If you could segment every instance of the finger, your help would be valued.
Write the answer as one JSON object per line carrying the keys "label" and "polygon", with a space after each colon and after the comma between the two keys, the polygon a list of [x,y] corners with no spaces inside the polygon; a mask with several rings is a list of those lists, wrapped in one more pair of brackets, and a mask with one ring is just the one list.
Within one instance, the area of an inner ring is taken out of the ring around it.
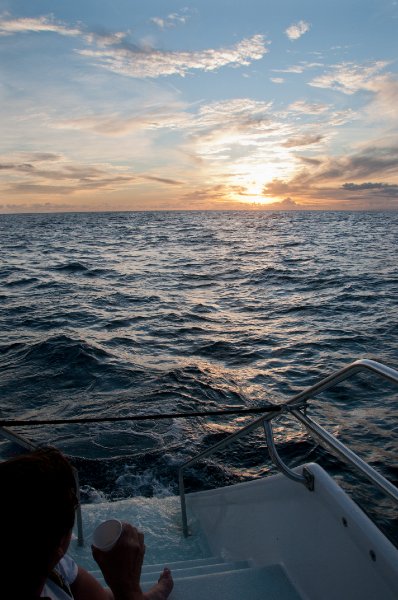
{"label": "finger", "polygon": [[98,549],[93,545],[91,545],[91,546],[92,555],[94,559],[98,564],[99,552],[98,554]]}

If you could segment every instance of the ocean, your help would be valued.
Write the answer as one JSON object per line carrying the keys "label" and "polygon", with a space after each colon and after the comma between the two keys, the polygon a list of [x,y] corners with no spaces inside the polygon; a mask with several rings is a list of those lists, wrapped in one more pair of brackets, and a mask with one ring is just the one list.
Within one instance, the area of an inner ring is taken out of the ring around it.
{"label": "ocean", "polygon": [[[151,212],[0,215],[0,405],[2,418],[72,418],[256,407],[270,402],[279,403],[357,358],[373,358],[396,368],[398,364],[398,271],[397,266],[398,212],[293,212],[229,211],[225,212]],[[18,428],[18,432],[37,443],[55,445],[63,450],[79,468],[85,502],[128,497],[177,494],[177,468],[185,460],[251,421],[252,416],[222,417],[48,427]],[[392,385],[366,375],[360,375],[311,401],[308,413],[387,477],[398,485],[397,448],[398,431],[397,392]],[[398,512],[390,503],[358,479],[336,459],[314,444],[298,424],[283,419],[274,424],[279,453],[292,466],[314,459],[327,468],[392,538],[398,540]],[[192,468],[186,476],[189,491],[252,479],[273,472],[261,429]],[[16,451],[9,442],[0,443],[3,457]]]}

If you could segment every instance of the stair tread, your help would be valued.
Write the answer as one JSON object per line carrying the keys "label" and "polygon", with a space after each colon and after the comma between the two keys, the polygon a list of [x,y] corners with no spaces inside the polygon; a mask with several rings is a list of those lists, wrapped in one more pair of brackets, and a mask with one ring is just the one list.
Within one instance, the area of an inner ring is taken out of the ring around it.
{"label": "stair tread", "polygon": [[[168,567],[173,572],[176,570],[188,568],[194,568],[200,566],[220,565],[224,564],[224,560],[219,557],[210,556],[210,557],[196,559],[192,559],[184,561],[164,562],[164,563],[144,565],[142,569],[142,576],[151,574],[158,575],[163,571],[164,567]],[[90,573],[97,578],[102,579],[102,572],[98,569],[90,569]]]}
{"label": "stair tread", "polygon": [[[172,569],[172,573],[174,581],[191,577],[212,573],[218,573],[226,571],[240,570],[248,567],[247,561],[241,561],[237,562],[228,562],[205,565],[199,565]],[[154,583],[157,581],[159,575],[159,571],[155,571],[157,572],[143,573],[141,579],[141,584]]]}
{"label": "stair tread", "polygon": [[178,579],[168,600],[203,600],[204,597],[208,600],[240,600],[244,599],[253,600],[303,600],[288,578],[283,568],[278,564],[265,567],[253,567],[244,569],[208,574]]}
{"label": "stair tread", "polygon": [[163,569],[166,566],[172,570],[181,568],[215,564],[221,564],[224,562],[222,558],[218,557],[210,556],[211,557],[199,558],[200,559],[183,560],[171,562],[155,564],[144,565],[141,573],[157,572],[158,570],[159,574]]}

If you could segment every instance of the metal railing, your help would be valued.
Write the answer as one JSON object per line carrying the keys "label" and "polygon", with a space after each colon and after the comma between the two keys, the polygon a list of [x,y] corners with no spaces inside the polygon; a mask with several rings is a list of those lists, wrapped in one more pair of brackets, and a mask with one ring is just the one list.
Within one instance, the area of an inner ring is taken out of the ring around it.
{"label": "metal railing", "polygon": [[[211,447],[203,451],[181,465],[178,474],[184,536],[188,536],[188,529],[184,479],[184,471],[199,461],[224,448],[262,425],[264,430],[270,457],[277,469],[293,480],[302,483],[310,490],[314,490],[314,476],[304,467],[301,474],[289,468],[280,458],[273,439],[272,420],[284,414],[289,414],[302,424],[316,441],[358,470],[370,481],[398,504],[398,489],[364,461],[306,414],[307,401],[359,372],[369,371],[393,383],[398,385],[398,371],[370,359],[361,359],[354,362],[299,393],[285,403],[281,404],[236,411],[234,410],[168,414],[144,415],[110,418],[106,417],[85,419],[32,420],[27,422],[18,420],[1,420],[0,435],[28,450],[34,450],[40,447],[4,426],[7,424],[16,425],[32,425],[73,423],[102,422],[120,420],[137,420],[171,418],[189,418],[195,416],[210,416],[214,414],[238,414],[265,411],[263,415]],[[79,503],[77,514],[78,545],[83,546],[84,542],[81,508]],[[80,488],[77,470],[73,467],[79,500],[80,500]]]}
{"label": "metal railing", "polygon": [[354,362],[299,393],[284,404],[275,406],[276,410],[258,418],[252,422],[211,447],[203,451],[184,463],[179,470],[179,485],[183,531],[184,536],[189,536],[184,481],[184,471],[199,461],[230,445],[258,427],[263,425],[271,460],[277,468],[287,476],[294,480],[304,484],[309,490],[314,489],[312,474],[304,469],[302,476],[287,467],[279,457],[274,443],[271,422],[275,418],[288,413],[304,425],[311,436],[320,444],[359,471],[371,482],[391,498],[398,504],[398,489],[341,442],[312,419],[307,416],[301,409],[306,409],[308,400],[333,387],[359,372],[369,371],[393,383],[398,385],[398,371],[373,360],[361,359]]}

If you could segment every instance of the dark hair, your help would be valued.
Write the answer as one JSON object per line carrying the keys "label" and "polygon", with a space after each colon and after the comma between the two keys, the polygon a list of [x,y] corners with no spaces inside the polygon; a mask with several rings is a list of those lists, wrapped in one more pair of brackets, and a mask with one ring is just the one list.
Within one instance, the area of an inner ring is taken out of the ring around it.
{"label": "dark hair", "polygon": [[0,567],[2,571],[2,580],[13,577],[19,572],[21,578],[40,578],[46,574],[62,539],[73,528],[77,500],[75,479],[72,467],[65,457],[57,449],[49,448],[35,451],[0,463],[0,514],[1,550]]}

